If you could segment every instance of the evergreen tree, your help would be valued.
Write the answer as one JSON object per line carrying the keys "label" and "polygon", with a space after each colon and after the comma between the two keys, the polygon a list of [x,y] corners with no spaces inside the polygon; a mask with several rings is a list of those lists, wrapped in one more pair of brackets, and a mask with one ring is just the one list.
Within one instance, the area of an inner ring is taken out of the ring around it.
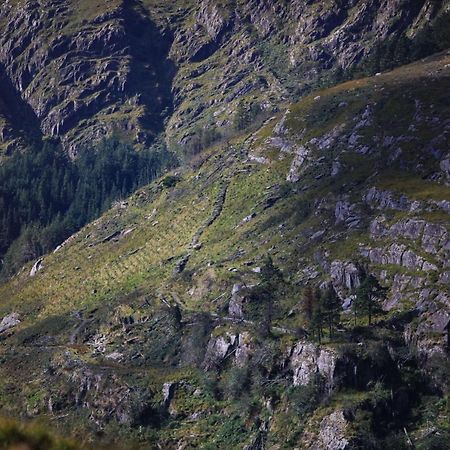
{"label": "evergreen tree", "polygon": [[316,288],[314,295],[314,307],[312,312],[311,327],[313,334],[317,339],[320,344],[322,341],[323,335],[324,319],[325,317],[323,307],[321,300],[321,292],[319,288]]}
{"label": "evergreen tree", "polygon": [[250,291],[250,301],[256,305],[257,305],[257,318],[259,331],[264,338],[271,333],[273,314],[273,306],[281,285],[283,278],[281,271],[273,264],[272,258],[269,255],[261,268],[260,277],[260,283]]}
{"label": "evergreen tree", "polygon": [[374,276],[365,274],[365,275],[360,285],[356,290],[356,297],[352,305],[353,311],[355,315],[355,320],[358,315],[367,315],[368,319],[368,324],[371,325],[373,315],[380,310],[379,302],[386,298],[386,288],[382,287]]}
{"label": "evergreen tree", "polygon": [[320,300],[325,321],[328,327],[330,340],[333,336],[333,332],[336,327],[339,323],[340,319],[340,314],[342,309],[340,300],[333,286],[330,284],[321,295]]}
{"label": "evergreen tree", "polygon": [[238,131],[240,131],[244,129],[246,125],[247,121],[247,112],[244,105],[242,101],[239,103],[235,113],[233,124],[234,129]]}
{"label": "evergreen tree", "polygon": [[301,302],[301,307],[305,320],[308,329],[310,329],[312,321],[314,308],[315,299],[314,292],[311,286],[307,286],[303,294]]}

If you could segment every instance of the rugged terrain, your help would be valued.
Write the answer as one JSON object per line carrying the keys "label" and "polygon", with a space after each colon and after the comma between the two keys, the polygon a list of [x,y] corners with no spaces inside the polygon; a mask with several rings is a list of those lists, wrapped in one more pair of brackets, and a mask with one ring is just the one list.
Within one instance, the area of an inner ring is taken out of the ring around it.
{"label": "rugged terrain", "polygon": [[[382,65],[397,65],[405,59],[406,43],[419,41],[426,28],[443,12],[448,11],[448,0],[418,0],[287,1],[218,1],[212,0],[173,2],[150,0],[5,0],[0,6],[0,154],[7,155],[24,148],[45,136],[59,137],[72,157],[81,149],[112,134],[132,141],[138,146],[148,145],[164,130],[171,147],[185,154],[185,145],[196,140],[204,126],[222,131],[229,129],[239,104],[270,114],[319,85],[335,83],[374,57],[381,48],[385,59]],[[431,41],[427,40],[415,53],[436,51]]]}
{"label": "rugged terrain", "polygon": [[[450,134],[450,55],[445,52],[398,69],[313,92],[296,103],[282,106],[258,128],[244,131],[191,158],[190,163],[136,192],[46,256],[28,266],[0,288],[1,344],[0,408],[3,415],[46,420],[58,433],[75,435],[83,444],[99,441],[124,447],[258,449],[444,448],[449,439],[448,404],[449,280]],[[319,340],[306,320],[303,298],[308,287],[325,289],[331,285],[339,295],[342,310],[336,330]],[[387,292],[369,327],[366,316],[354,316],[351,305],[365,272],[375,276]],[[277,292],[269,310],[258,288],[268,281]],[[354,1],[353,13],[363,7]],[[268,330],[260,329],[269,316]],[[179,108],[170,121],[175,125]]]}

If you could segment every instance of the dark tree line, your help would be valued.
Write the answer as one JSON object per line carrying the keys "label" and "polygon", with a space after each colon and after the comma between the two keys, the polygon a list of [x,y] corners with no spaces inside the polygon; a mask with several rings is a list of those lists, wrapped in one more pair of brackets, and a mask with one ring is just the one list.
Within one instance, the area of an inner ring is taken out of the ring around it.
{"label": "dark tree line", "polygon": [[138,152],[130,145],[114,140],[108,140],[99,145],[97,149],[85,149],[73,163],[54,141],[46,141],[41,145],[19,154],[15,154],[0,167],[0,256],[2,263],[0,267],[3,276],[12,274],[25,262],[51,250],[69,236],[90,221],[97,217],[110,206],[112,201],[126,196],[139,187],[151,181],[173,162],[171,155],[164,147],[147,149]]}

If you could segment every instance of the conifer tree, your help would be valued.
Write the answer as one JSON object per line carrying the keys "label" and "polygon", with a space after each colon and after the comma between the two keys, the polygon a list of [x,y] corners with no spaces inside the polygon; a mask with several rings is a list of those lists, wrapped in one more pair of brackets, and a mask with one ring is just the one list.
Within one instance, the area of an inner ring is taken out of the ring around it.
{"label": "conifer tree", "polygon": [[323,306],[321,300],[321,290],[317,287],[314,292],[314,299],[311,322],[311,328],[319,343],[321,343],[323,337],[324,315]]}
{"label": "conifer tree", "polygon": [[333,336],[333,332],[336,327],[339,323],[340,319],[340,314],[342,309],[340,300],[333,286],[330,284],[323,292],[320,299],[325,321],[328,327],[330,340]]}
{"label": "conifer tree", "polygon": [[273,308],[276,297],[283,279],[282,273],[273,263],[272,257],[268,256],[261,268],[260,277],[260,283],[250,291],[250,300],[258,306],[258,327],[262,336],[268,336],[271,331],[273,315]]}
{"label": "conifer tree", "polygon": [[314,296],[314,292],[311,286],[307,286],[303,294],[301,302],[301,308],[308,328],[310,329],[313,315],[315,298]]}
{"label": "conifer tree", "polygon": [[355,315],[355,320],[358,315],[367,315],[368,319],[368,325],[371,325],[373,315],[380,310],[379,302],[386,298],[386,288],[382,287],[377,279],[372,275],[365,274],[360,285],[356,290],[356,297],[352,305],[353,311]]}

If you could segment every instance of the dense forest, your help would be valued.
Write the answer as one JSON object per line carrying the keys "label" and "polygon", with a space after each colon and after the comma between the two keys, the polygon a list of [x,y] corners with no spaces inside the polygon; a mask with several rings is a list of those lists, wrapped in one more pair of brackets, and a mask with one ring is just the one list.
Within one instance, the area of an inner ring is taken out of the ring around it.
{"label": "dense forest", "polygon": [[0,167],[0,240],[1,276],[13,275],[25,262],[33,259],[51,250],[73,233],[107,209],[114,200],[125,197],[139,187],[148,183],[174,162],[173,157],[162,144],[137,152],[131,145],[112,139],[102,143],[95,149],[86,149],[80,153],[75,162],[71,161],[55,141],[48,140],[24,153],[14,155]]}

